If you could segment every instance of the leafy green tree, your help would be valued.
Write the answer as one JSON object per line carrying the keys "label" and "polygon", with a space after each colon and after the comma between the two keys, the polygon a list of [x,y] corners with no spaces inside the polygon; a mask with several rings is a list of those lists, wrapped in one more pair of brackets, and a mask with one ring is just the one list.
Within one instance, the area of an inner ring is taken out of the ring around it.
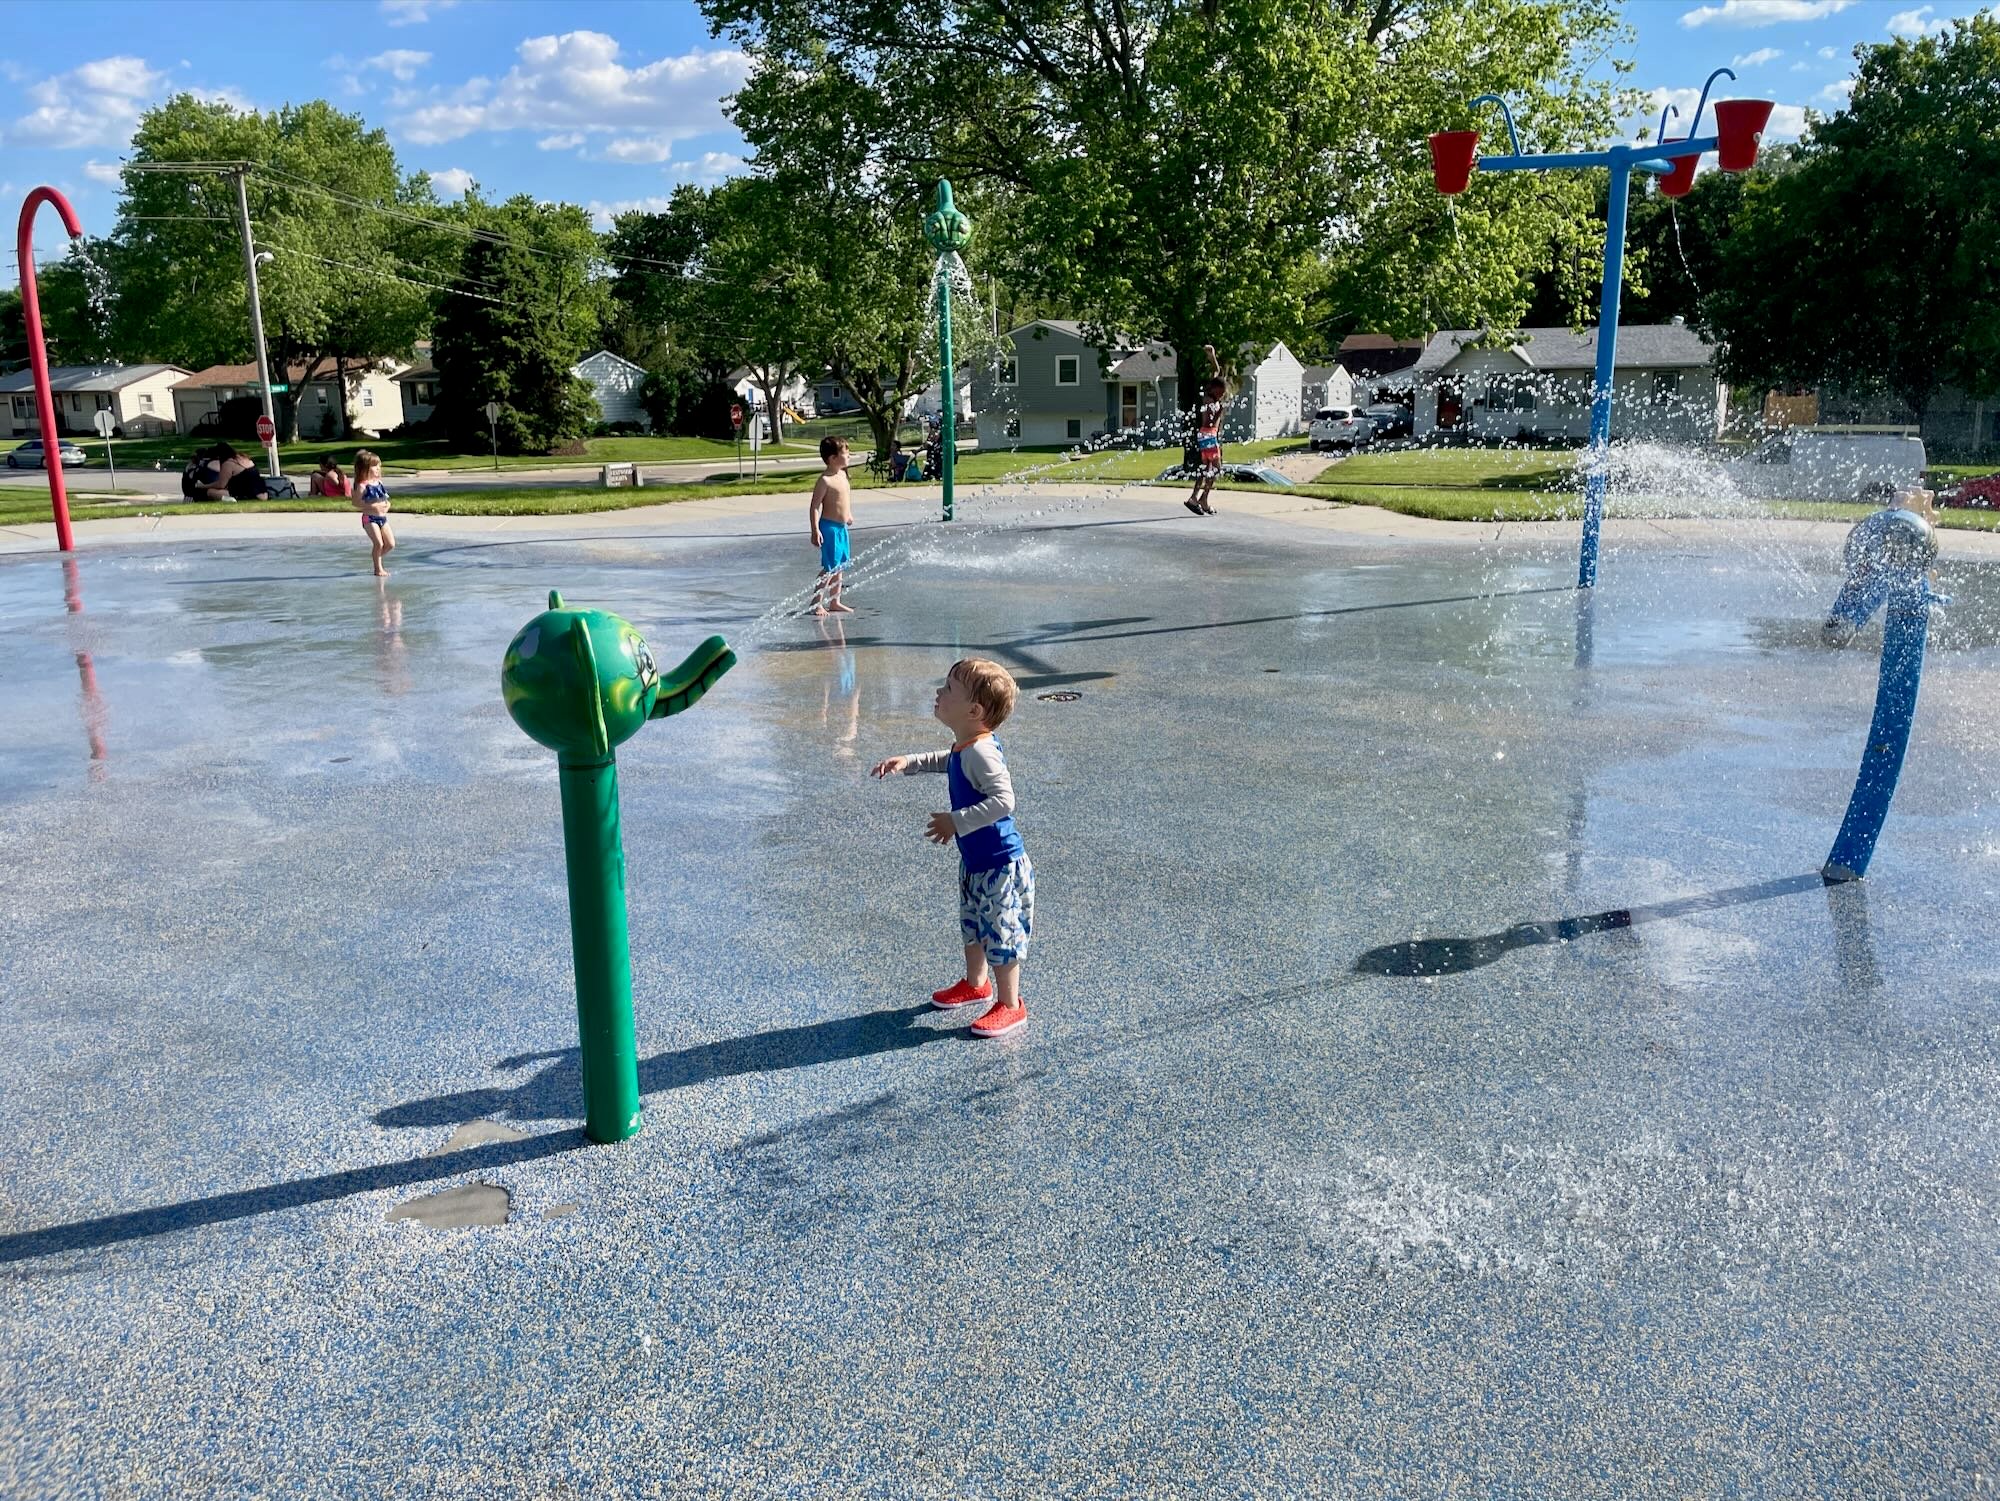
{"label": "leafy green tree", "polygon": [[[429,325],[432,290],[454,266],[459,242],[434,225],[443,217],[424,174],[403,175],[385,133],[321,101],[261,113],[180,95],[145,113],[134,135],[116,228],[98,259],[108,267],[112,302],[107,352],[127,361],[164,360],[199,369],[214,363],[248,363],[253,352],[233,181],[227,172],[171,169],[182,163],[248,163],[247,192],[256,243],[273,257],[260,271],[261,302],[274,375],[299,364],[304,381],[320,377],[329,366],[406,354]],[[296,413],[286,401],[279,404],[286,437],[296,437]]]}
{"label": "leafy green tree", "polygon": [[0,291],[0,372],[10,372],[25,365],[28,359],[25,323],[20,294],[12,290]]}
{"label": "leafy green tree", "polygon": [[981,261],[1021,291],[1081,313],[1094,332],[1159,335],[1182,351],[1302,337],[1311,321],[1417,332],[1443,324],[1512,319],[1528,304],[1531,268],[1557,236],[1588,234],[1589,189],[1579,181],[1486,178],[1454,204],[1431,186],[1425,134],[1467,122],[1466,99],[1488,89],[1514,98],[1529,149],[1563,147],[1609,134],[1615,91],[1583,73],[1618,27],[1608,0],[1338,0],[1305,6],[1290,0],[856,0],[828,11],[805,0],[703,0],[712,23],[752,52],[753,72],[734,102],[735,118],[762,166],[830,162],[860,152],[841,188],[887,202],[939,176],[992,195]]}
{"label": "leafy green tree", "polygon": [[1830,383],[1859,391],[1888,391],[1922,420],[1939,389],[1953,385],[1981,398],[2000,391],[2000,19],[1982,14],[1954,22],[1949,32],[1858,49],[1856,83],[1847,110],[1811,124],[1791,170],[1748,184],[1724,245],[1716,286],[1703,305],[1707,320],[1726,341],[1724,372],[1740,384]]}
{"label": "leafy green tree", "polygon": [[456,285],[438,304],[432,357],[439,374],[440,400],[435,414],[447,435],[463,448],[477,446],[487,439],[486,403],[502,404],[496,432],[503,452],[544,453],[581,437],[598,415],[588,385],[570,372],[593,348],[610,303],[606,282],[595,273],[598,239],[584,210],[573,205],[541,203],[524,194],[493,205],[469,195],[464,209],[472,237],[465,241]]}

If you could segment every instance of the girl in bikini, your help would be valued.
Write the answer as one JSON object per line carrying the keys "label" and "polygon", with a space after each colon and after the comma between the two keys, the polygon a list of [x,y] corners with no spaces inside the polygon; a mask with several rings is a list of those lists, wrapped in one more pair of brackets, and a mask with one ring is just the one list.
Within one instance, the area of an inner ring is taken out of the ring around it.
{"label": "girl in bikini", "polygon": [[381,461],[374,451],[362,450],[355,454],[352,503],[361,513],[364,533],[370,541],[374,575],[386,578],[387,571],[383,564],[384,556],[396,546],[388,518],[391,502],[389,493],[381,480]]}

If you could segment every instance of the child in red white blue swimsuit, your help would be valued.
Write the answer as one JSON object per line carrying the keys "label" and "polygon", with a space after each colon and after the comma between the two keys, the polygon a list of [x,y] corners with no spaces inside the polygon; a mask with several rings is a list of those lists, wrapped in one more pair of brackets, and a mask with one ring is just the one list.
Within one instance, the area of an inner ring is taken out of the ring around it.
{"label": "child in red white blue swimsuit", "polygon": [[1221,447],[1219,431],[1227,388],[1221,378],[1221,368],[1213,345],[1205,345],[1211,375],[1202,388],[1202,399],[1196,408],[1195,448],[1198,464],[1192,494],[1183,504],[1194,514],[1214,515],[1210,497],[1221,472]]}
{"label": "child in red white blue swimsuit", "polygon": [[1012,818],[1015,800],[1004,757],[991,732],[1010,715],[1019,691],[1010,674],[998,663],[976,658],[955,662],[936,698],[933,715],[954,734],[951,750],[890,757],[873,767],[873,776],[944,772],[952,811],[932,814],[924,837],[939,845],[956,838],[961,858],[960,915],[966,973],[963,979],[931,995],[934,1006],[950,1010],[995,998],[970,1031],[977,1037],[998,1037],[1023,1025],[1028,1017],[1020,995],[1020,972],[1033,928],[1034,872]]}
{"label": "child in red white blue swimsuit", "polygon": [[389,493],[381,480],[381,460],[373,451],[361,450],[355,456],[351,503],[362,512],[363,529],[370,542],[374,575],[385,578],[388,572],[383,565],[384,556],[396,546],[388,518],[391,502]]}

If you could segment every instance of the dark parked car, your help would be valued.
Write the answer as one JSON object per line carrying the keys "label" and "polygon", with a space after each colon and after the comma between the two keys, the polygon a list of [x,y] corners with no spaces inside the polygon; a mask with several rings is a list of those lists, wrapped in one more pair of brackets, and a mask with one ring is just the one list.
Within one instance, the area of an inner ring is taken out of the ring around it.
{"label": "dark parked car", "polygon": [[[15,469],[45,467],[42,439],[28,439],[6,455],[7,467]],[[58,441],[59,463],[64,467],[77,467],[85,463],[86,455],[80,447],[66,441]]]}
{"label": "dark parked car", "polygon": [[[1290,487],[1294,482],[1275,469],[1265,465],[1244,463],[1223,463],[1219,477],[1225,481],[1240,483],[1254,483]],[[1158,482],[1167,483],[1187,482],[1193,479],[1195,471],[1178,464],[1162,472]]]}
{"label": "dark parked car", "polygon": [[1409,408],[1393,403],[1386,403],[1368,406],[1363,413],[1374,425],[1377,439],[1390,439],[1410,436],[1412,432],[1412,414]]}

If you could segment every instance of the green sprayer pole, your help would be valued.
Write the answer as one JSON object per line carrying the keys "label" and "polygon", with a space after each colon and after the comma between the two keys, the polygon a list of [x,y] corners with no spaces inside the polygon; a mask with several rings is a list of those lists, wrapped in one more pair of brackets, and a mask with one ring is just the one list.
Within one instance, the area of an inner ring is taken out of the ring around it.
{"label": "green sprayer pole", "polygon": [[594,1142],[622,1141],[641,1130],[641,1117],[628,938],[624,861],[615,757],[607,753],[602,759],[558,756],[587,1134]]}
{"label": "green sprayer pole", "polygon": [[955,444],[955,387],[951,319],[951,287],[949,265],[941,256],[938,263],[942,386],[941,465],[943,493],[943,521],[952,521],[954,512]]}

